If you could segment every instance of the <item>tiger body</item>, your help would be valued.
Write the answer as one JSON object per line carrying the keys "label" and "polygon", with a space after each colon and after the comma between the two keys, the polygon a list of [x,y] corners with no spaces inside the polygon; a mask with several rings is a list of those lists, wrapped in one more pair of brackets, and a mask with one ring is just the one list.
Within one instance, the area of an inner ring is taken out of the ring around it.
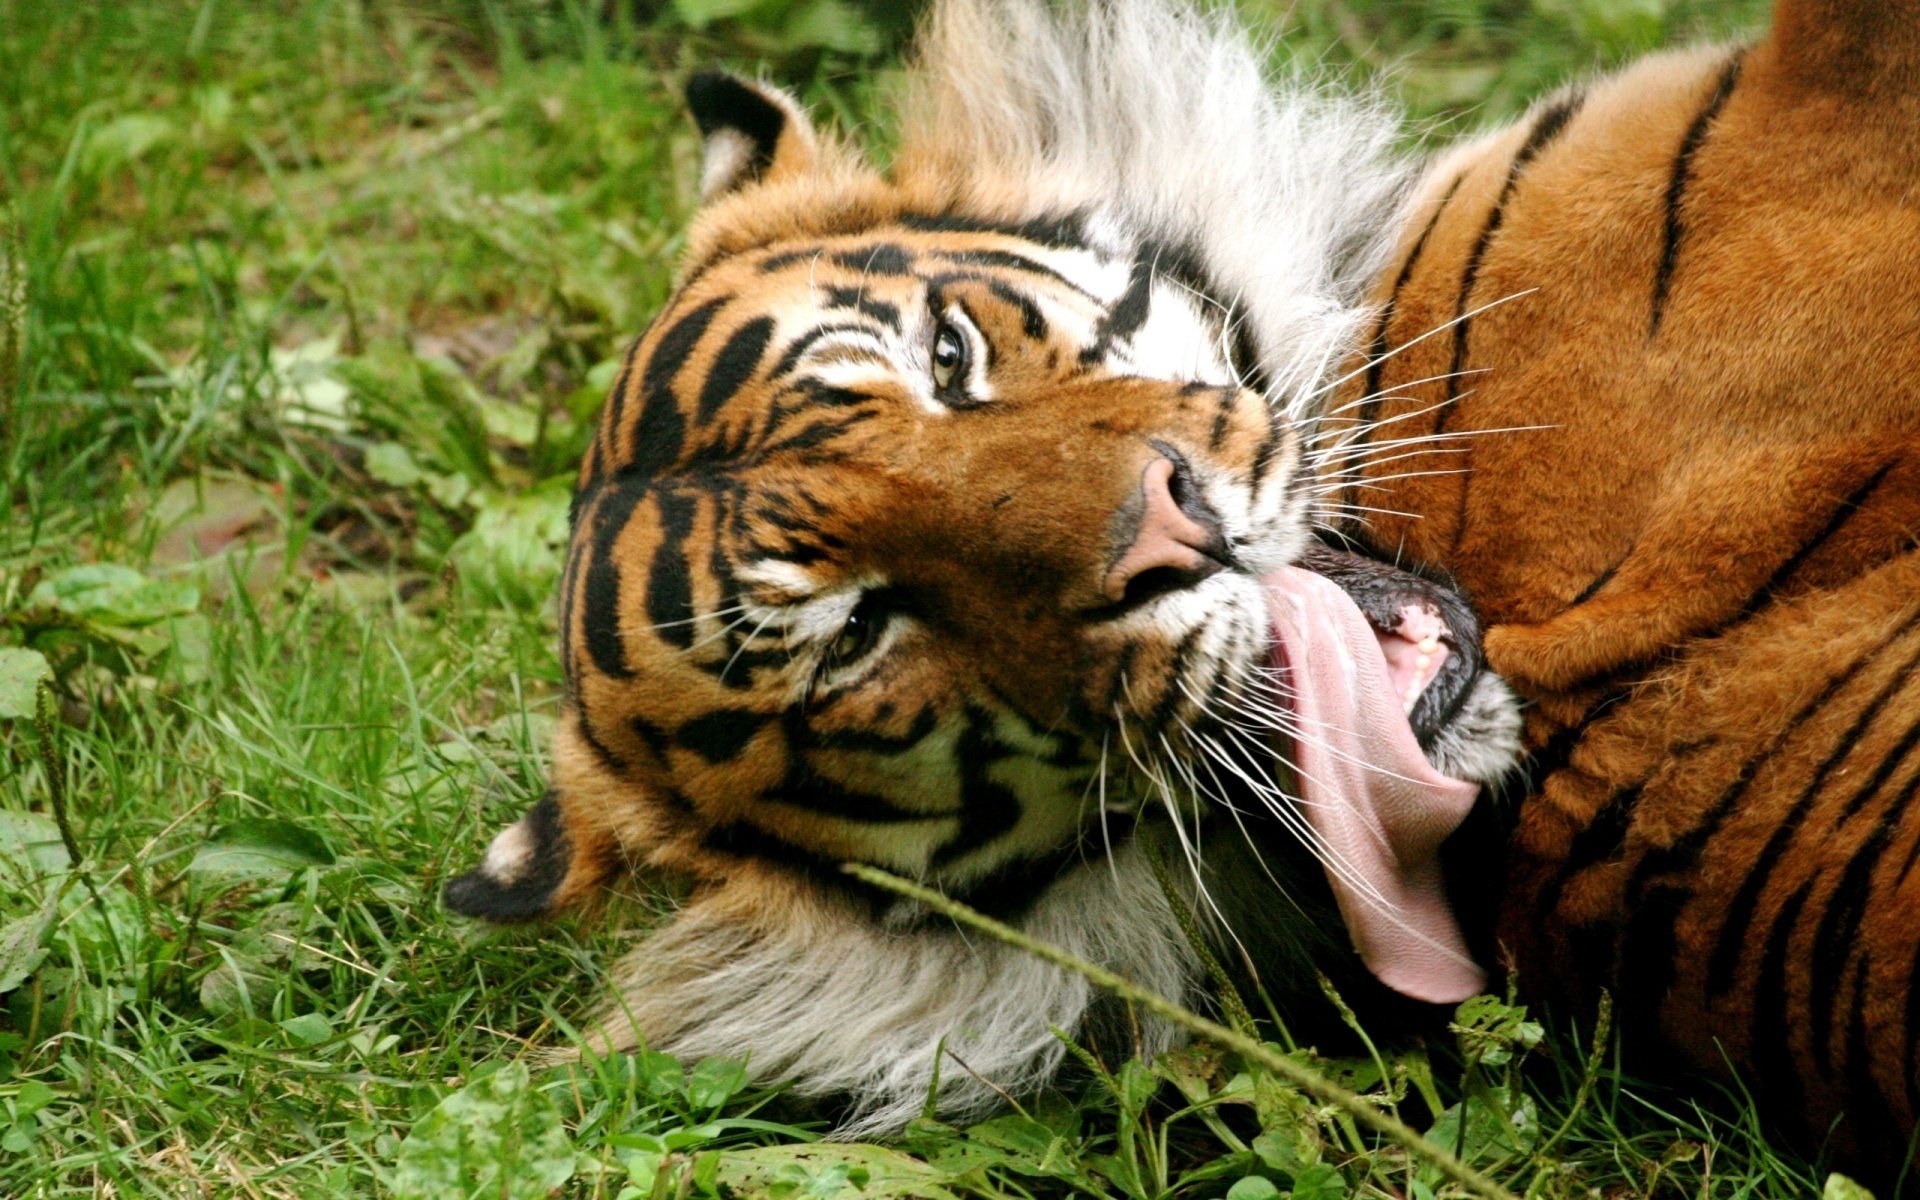
{"label": "tiger body", "polygon": [[[891,1128],[921,1111],[936,1072],[941,1112],[964,1118],[1053,1078],[1063,1051],[1050,1029],[1119,1029],[1149,1053],[1171,1033],[1107,1012],[1080,981],[848,883],[838,863],[864,861],[929,882],[1170,996],[1199,998],[1204,978],[1151,862],[1156,849],[1198,864],[1187,899],[1265,984],[1297,984],[1333,958],[1422,1001],[1477,983],[1435,884],[1433,848],[1459,821],[1457,781],[1501,778],[1518,724],[1466,618],[1447,624],[1459,679],[1444,705],[1407,692],[1420,754],[1446,777],[1395,808],[1409,828],[1360,830],[1405,860],[1360,867],[1282,769],[1325,738],[1274,706],[1270,646],[1268,582],[1312,558],[1329,525],[1371,554],[1329,567],[1386,644],[1406,598],[1451,613],[1450,591],[1366,563],[1410,563],[1457,579],[1488,624],[1487,660],[1526,691],[1533,772],[1507,853],[1498,936],[1531,994],[1580,1004],[1613,987],[1635,1022],[1710,1071],[1727,1055],[1786,1114],[1819,1131],[1843,1111],[1856,1148],[1899,1142],[1913,1124],[1920,936],[1908,918],[1920,823],[1905,818],[1920,781],[1920,463],[1909,381],[1920,366],[1917,1],[1782,0],[1773,34],[1755,47],[1657,56],[1439,158],[1415,184],[1392,161],[1377,113],[1273,96],[1238,38],[1147,0],[1091,7],[1065,23],[1026,0],[945,0],[927,36],[900,156],[884,176],[813,132],[789,97],[732,79],[697,79],[689,95],[707,143],[705,197],[674,298],[629,353],[582,474],[560,612],[568,691],[548,794],[447,892],[455,910],[504,921],[580,905],[636,871],[690,879],[689,901],[615,970],[620,998],[593,1043],[748,1057],[759,1074],[853,1101],[857,1129]],[[1355,878],[1393,892],[1384,936],[1352,894]]]}
{"label": "tiger body", "polygon": [[[1781,0],[1771,34],[1754,45],[1655,56],[1595,85],[1551,98],[1513,127],[1436,159],[1410,205],[1398,254],[1375,286],[1383,317],[1347,401],[1385,437],[1446,436],[1449,456],[1414,460],[1447,473],[1381,480],[1357,494],[1377,510],[1355,537],[1455,573],[1487,623],[1487,658],[1532,701],[1526,736],[1536,760],[1509,849],[1500,933],[1528,993],[1584,1004],[1611,988],[1641,1045],[1664,1043],[1703,1073],[1735,1069],[1772,1115],[1881,1161],[1900,1160],[1920,1104],[1920,805],[1920,398],[1920,4]],[[1406,461],[1361,472],[1399,475]]]}

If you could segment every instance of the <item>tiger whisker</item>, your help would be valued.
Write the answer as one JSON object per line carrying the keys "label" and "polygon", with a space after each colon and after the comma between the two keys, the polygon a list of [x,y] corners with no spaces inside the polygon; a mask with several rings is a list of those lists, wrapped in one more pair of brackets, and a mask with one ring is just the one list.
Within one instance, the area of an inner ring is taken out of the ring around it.
{"label": "tiger whisker", "polygon": [[1384,363],[1415,346],[1487,311],[1531,294],[1538,289],[1528,288],[1498,298],[1433,327],[1381,355],[1373,357],[1346,374],[1327,382],[1314,394],[1319,395],[1335,389],[1349,380],[1365,374],[1377,365]]}
{"label": "tiger whisker", "polygon": [[[1460,370],[1443,372],[1415,379],[1396,382],[1391,388],[1367,393],[1320,414],[1315,419],[1318,425],[1337,421],[1350,423],[1381,424],[1404,419],[1405,414],[1372,422],[1360,422],[1360,418],[1345,418],[1340,414],[1376,401],[1415,398],[1400,394],[1403,390],[1457,378],[1466,378],[1488,373],[1491,368],[1465,368]],[[1452,402],[1445,400],[1435,403],[1434,408],[1443,407]]]}

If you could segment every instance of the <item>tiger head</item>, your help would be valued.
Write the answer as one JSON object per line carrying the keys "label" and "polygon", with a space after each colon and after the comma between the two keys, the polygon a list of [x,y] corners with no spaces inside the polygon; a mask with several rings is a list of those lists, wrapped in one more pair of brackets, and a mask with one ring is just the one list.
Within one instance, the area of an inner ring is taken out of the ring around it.
{"label": "tiger head", "polygon": [[589,898],[620,872],[659,870],[691,881],[688,903],[619,968],[621,1002],[602,1026],[602,1044],[746,1057],[758,1074],[849,1098],[871,1126],[918,1112],[942,1042],[968,1069],[948,1071],[941,1106],[960,1115],[1047,1078],[1061,1059],[1051,1027],[1094,1030],[1101,1011],[1082,983],[853,884],[839,864],[863,862],[926,882],[1177,997],[1196,983],[1194,956],[1149,855],[1248,823],[1299,838],[1322,859],[1352,937],[1378,975],[1408,993],[1450,999],[1479,984],[1439,895],[1432,850],[1512,753],[1513,718],[1499,682],[1479,672],[1473,618],[1445,587],[1323,547],[1313,535],[1344,440],[1315,410],[1364,313],[1356,306],[1402,183],[1380,120],[1358,104],[1272,91],[1233,30],[1142,3],[1060,14],[1024,0],[941,4],[925,35],[898,154],[884,175],[815,130],[789,95],[723,74],[695,75],[687,97],[705,142],[702,199],[676,292],[627,355],[580,476],[559,612],[567,692],[548,794],[447,892],[455,910],[497,920],[534,918]]}

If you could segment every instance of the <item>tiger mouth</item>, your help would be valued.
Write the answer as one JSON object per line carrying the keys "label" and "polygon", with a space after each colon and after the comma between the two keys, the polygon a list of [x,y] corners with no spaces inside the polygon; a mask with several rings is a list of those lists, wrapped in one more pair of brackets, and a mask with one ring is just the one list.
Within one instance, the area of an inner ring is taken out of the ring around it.
{"label": "tiger mouth", "polygon": [[1271,618],[1271,656],[1278,698],[1291,718],[1274,747],[1296,776],[1301,813],[1354,944],[1366,966],[1385,984],[1420,1000],[1455,1003],[1477,993],[1486,977],[1470,957],[1445,895],[1437,850],[1475,804],[1479,785],[1443,774],[1428,760],[1426,749],[1461,704],[1479,672],[1478,633],[1471,614],[1455,595],[1417,576],[1358,556],[1323,548],[1262,578]]}

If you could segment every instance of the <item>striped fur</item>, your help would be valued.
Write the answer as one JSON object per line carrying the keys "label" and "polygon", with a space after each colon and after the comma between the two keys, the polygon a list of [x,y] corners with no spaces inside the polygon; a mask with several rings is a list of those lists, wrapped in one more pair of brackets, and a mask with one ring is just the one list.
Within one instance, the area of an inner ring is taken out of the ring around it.
{"label": "striped fur", "polygon": [[1882,1165],[1902,1157],[1920,1105],[1920,876],[1920,553],[1920,271],[1920,4],[1912,0],[1780,0],[1772,34],[1754,44],[1662,55],[1545,102],[1517,124],[1437,158],[1409,206],[1400,251],[1379,276],[1373,352],[1343,401],[1360,420],[1353,441],[1445,435],[1442,456],[1363,468],[1350,495],[1379,510],[1351,531],[1375,548],[1453,571],[1482,609],[1490,661],[1529,695],[1534,793],[1521,810],[1501,931],[1532,993],[1582,1003],[1609,986],[1634,1020],[1637,1044],[1666,1043],[1702,1072],[1733,1065],[1780,1119]]}
{"label": "striped fur", "polygon": [[[1343,937],[1269,737],[1235,715],[1274,707],[1266,574],[1298,559],[1321,516],[1309,419],[1367,318],[1362,291],[1390,247],[1389,218],[1408,178],[1387,153],[1393,127],[1370,105],[1270,83],[1234,27],[1160,0],[1048,7],[1037,0],[944,0],[923,38],[899,154],[886,175],[818,131],[783,92],[718,74],[695,76],[688,95],[709,152],[678,290],[628,353],[580,475],[559,610],[567,697],[547,796],[446,892],[450,908],[494,920],[530,919],[585,902],[635,870],[691,881],[689,902],[616,970],[621,998],[594,1026],[598,1045],[745,1057],[760,1074],[852,1103],[851,1130],[896,1127],[924,1109],[936,1073],[939,1112],[964,1118],[1047,1082],[1064,1058],[1055,1027],[1125,1051],[1165,1047],[1173,1031],[1101,1006],[1082,982],[850,884],[837,865],[856,859],[927,881],[1176,997],[1196,986],[1200,969],[1149,863],[1148,847],[1194,859],[1191,901],[1219,925],[1207,875],[1279,949],[1262,959],[1274,986],[1316,987],[1296,948]],[[1151,577],[1116,593],[1103,584],[1138,523],[1147,465],[1171,462],[1183,512],[1212,531],[1217,574]],[[1518,722],[1505,686],[1483,674],[1431,741],[1436,762],[1480,779],[1510,767]],[[1231,836],[1266,839],[1229,877],[1196,849]],[[1276,896],[1271,873],[1304,881],[1306,898]]]}

